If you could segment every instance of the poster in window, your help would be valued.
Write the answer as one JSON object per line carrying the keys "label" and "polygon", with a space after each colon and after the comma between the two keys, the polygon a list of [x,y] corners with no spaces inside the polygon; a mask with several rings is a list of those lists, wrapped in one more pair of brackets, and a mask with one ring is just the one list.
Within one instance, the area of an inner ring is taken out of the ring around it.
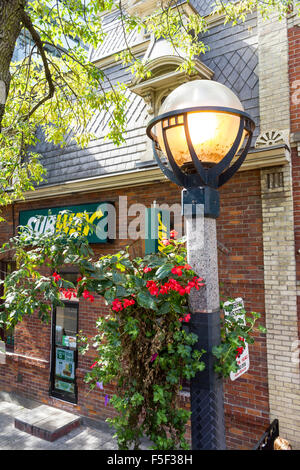
{"label": "poster in window", "polygon": [[63,378],[74,379],[75,377],[75,368],[74,351],[72,351],[60,348],[56,348],[56,365],[55,372],[56,376],[58,376]]}
{"label": "poster in window", "polygon": [[56,389],[64,391],[70,393],[74,393],[75,391],[75,387],[73,383],[63,382],[65,381],[59,380],[55,380],[55,387]]}

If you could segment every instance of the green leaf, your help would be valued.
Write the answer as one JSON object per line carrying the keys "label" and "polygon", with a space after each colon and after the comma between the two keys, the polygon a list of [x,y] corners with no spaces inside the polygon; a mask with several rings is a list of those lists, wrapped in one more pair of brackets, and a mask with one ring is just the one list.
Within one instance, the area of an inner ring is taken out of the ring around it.
{"label": "green leaf", "polygon": [[171,309],[170,304],[168,301],[164,301],[158,308],[158,312],[157,310],[158,315],[164,315],[170,312]]}
{"label": "green leaf", "polygon": [[113,282],[116,284],[124,284],[128,281],[127,280],[126,276],[116,271],[113,271],[112,278]]}
{"label": "green leaf", "polygon": [[116,296],[115,289],[113,288],[111,289],[107,289],[104,294],[104,297],[106,301],[110,304],[112,303],[115,298],[117,298]]}
{"label": "green leaf", "polygon": [[142,308],[151,309],[157,311],[158,309],[157,301],[155,299],[148,291],[140,291],[137,296],[137,300],[140,306],[144,307]]}
{"label": "green leaf", "polygon": [[156,273],[155,277],[158,279],[162,279],[170,275],[172,269],[174,265],[170,263],[166,263],[157,270]]}
{"label": "green leaf", "polygon": [[263,333],[265,333],[263,334],[267,333],[267,329],[263,326],[262,325],[258,325],[258,330]]}

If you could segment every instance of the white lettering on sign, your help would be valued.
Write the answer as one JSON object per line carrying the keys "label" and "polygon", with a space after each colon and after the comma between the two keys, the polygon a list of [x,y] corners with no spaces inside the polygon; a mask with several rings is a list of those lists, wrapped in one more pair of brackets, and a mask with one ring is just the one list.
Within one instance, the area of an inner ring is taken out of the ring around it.
{"label": "white lettering on sign", "polygon": [[48,216],[47,219],[47,221],[45,225],[45,230],[44,228],[45,233],[48,233],[53,234],[55,231],[56,221],[56,217],[54,216]]}
{"label": "white lettering on sign", "polygon": [[[245,320],[245,314],[243,313],[244,307],[244,303],[242,298],[237,298],[233,301],[228,301],[223,304],[225,315],[229,315],[233,316],[237,319],[241,319],[245,325],[246,321]],[[230,377],[233,382],[240,377],[249,370],[250,365],[249,352],[248,344],[245,341],[245,346],[243,351],[241,355],[236,359],[237,364],[239,368],[236,373],[232,372],[230,373]]]}
{"label": "white lettering on sign", "polygon": [[[76,231],[80,231],[80,226],[71,229],[70,226],[72,221],[75,216],[80,217],[84,216],[84,212],[79,212],[77,213],[66,213],[54,215],[42,216],[33,216],[28,219],[27,225],[30,230],[36,234],[39,235],[48,233],[51,234],[55,233],[57,231],[62,230],[66,233],[71,234]],[[100,205],[95,212],[86,215],[86,221],[92,224],[95,223],[96,219],[101,219],[103,215]],[[90,229],[88,226],[83,229],[83,235],[85,236],[89,235]],[[101,220],[97,223],[100,224]]]}

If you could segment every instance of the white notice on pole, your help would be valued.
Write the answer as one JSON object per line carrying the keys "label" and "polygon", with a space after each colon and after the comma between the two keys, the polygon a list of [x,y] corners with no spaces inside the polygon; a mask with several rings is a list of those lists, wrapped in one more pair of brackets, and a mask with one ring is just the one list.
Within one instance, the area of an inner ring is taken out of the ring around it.
{"label": "white notice on pole", "polygon": [[[250,365],[249,352],[248,344],[245,341],[245,347],[242,353],[236,360],[237,364],[238,364],[239,368],[237,372],[231,372],[230,375],[231,380],[234,381],[240,377],[249,370]],[[241,312],[244,310],[244,303],[242,298],[237,298],[233,301],[228,301],[223,304],[225,315],[230,315],[243,320],[244,324],[246,323],[245,318],[245,314]]]}

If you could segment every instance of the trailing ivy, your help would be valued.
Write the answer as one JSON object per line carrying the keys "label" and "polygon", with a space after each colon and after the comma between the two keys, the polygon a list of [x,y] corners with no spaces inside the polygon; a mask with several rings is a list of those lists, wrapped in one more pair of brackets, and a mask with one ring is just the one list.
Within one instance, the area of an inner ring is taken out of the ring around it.
{"label": "trailing ivy", "polygon": [[254,343],[253,333],[255,330],[262,333],[266,333],[266,328],[261,325],[256,326],[257,321],[261,318],[260,314],[256,312],[247,313],[243,306],[239,308],[237,314],[234,310],[234,299],[228,299],[230,302],[221,303],[221,308],[225,312],[221,320],[221,344],[213,347],[212,353],[216,357],[215,368],[214,366],[215,371],[225,378],[229,377],[231,372],[236,373],[239,368],[237,361],[238,357],[242,354],[246,343],[250,344]]}
{"label": "trailing ivy", "polygon": [[110,399],[110,403],[118,412],[117,417],[107,420],[115,427],[119,449],[138,449],[142,435],[148,436],[153,443],[155,449],[188,449],[188,444],[185,438],[186,424],[190,416],[190,412],[178,406],[178,393],[181,387],[182,379],[191,379],[199,371],[203,370],[205,364],[200,360],[203,352],[192,348],[197,341],[197,336],[187,331],[183,324],[187,324],[190,318],[188,311],[187,292],[192,288],[200,289],[203,284],[203,279],[199,278],[186,263],[186,254],[183,241],[172,240],[161,253],[149,255],[144,258],[131,260],[127,251],[102,258],[95,264],[97,272],[101,272],[101,279],[94,277],[85,271],[80,283],[89,291],[96,291],[105,297],[111,308],[110,314],[98,320],[97,325],[99,333],[92,341],[98,352],[98,359],[85,379],[92,387],[96,387],[100,382],[103,388],[112,381],[116,384],[116,392]]}

